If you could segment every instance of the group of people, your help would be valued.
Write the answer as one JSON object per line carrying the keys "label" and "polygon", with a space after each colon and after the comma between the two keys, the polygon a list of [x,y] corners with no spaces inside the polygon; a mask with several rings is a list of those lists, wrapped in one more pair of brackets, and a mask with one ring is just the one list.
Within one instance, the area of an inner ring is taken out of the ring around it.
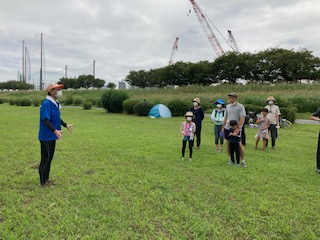
{"label": "group of people", "polygon": [[[243,134],[246,112],[244,106],[238,102],[238,93],[231,93],[227,95],[229,99],[227,106],[222,99],[218,99],[215,103],[216,107],[211,114],[211,118],[214,123],[214,130],[216,151],[222,151],[225,138],[227,145],[227,151],[229,158],[228,164],[234,164],[240,167],[240,159],[243,167],[247,166],[245,159],[245,153],[241,138]],[[38,138],[40,142],[41,156],[39,167],[40,186],[44,187],[53,185],[55,183],[49,178],[51,163],[54,155],[56,140],[62,140],[62,134],[61,126],[64,126],[71,133],[73,129],[73,124],[68,124],[61,119],[60,114],[60,105],[57,99],[62,96],[63,84],[52,83],[48,85],[46,91],[47,95],[40,108],[40,121]],[[180,129],[182,136],[182,160],[184,160],[187,143],[189,147],[189,161],[192,161],[194,138],[196,138],[196,148],[200,150],[202,122],[204,118],[204,113],[199,98],[193,98],[193,107],[185,115],[186,120],[181,125]],[[255,146],[257,149],[260,139],[263,139],[262,151],[268,144],[270,131],[272,148],[273,150],[278,136],[277,129],[279,128],[280,114],[279,108],[276,104],[275,98],[271,96],[266,99],[267,105],[261,110],[261,114],[257,120],[259,127],[256,137],[256,142]],[[320,173],[320,132],[319,132],[317,156],[317,164],[316,173]],[[311,120],[320,121],[320,108],[311,116]]]}
{"label": "group of people", "polygon": [[[245,106],[238,102],[238,94],[234,92],[227,95],[229,99],[227,106],[223,99],[219,99],[214,103],[216,107],[211,114],[211,118],[214,124],[215,147],[215,151],[219,152],[223,150],[224,139],[226,140],[227,152],[229,159],[228,164],[233,165],[246,167],[245,154],[242,137],[244,129],[246,114]],[[280,110],[273,96],[269,96],[266,101],[267,105],[262,109],[256,123],[259,125],[258,132],[256,135],[256,139],[255,148],[258,149],[259,140],[260,142],[261,138],[263,142],[261,150],[263,150],[268,146],[269,134],[271,135],[271,146],[274,150],[278,134],[277,130],[280,125]],[[200,105],[200,98],[193,98],[193,107],[185,115],[186,121],[182,122],[180,129],[182,136],[182,160],[184,160],[186,147],[188,141],[189,151],[189,161],[192,162],[193,146],[195,140],[197,149],[200,149],[202,121],[204,118],[204,112]],[[319,159],[320,157],[320,150],[319,152]]]}

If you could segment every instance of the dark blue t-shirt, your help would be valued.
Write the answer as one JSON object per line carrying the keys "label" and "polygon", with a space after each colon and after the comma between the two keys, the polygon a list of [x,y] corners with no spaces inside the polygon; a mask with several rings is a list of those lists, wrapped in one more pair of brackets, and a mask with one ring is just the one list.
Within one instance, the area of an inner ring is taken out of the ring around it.
{"label": "dark blue t-shirt", "polygon": [[52,102],[50,100],[46,99],[47,100],[44,100],[40,108],[40,126],[39,130],[38,139],[41,141],[48,141],[57,140],[57,138],[55,134],[45,125],[44,120],[48,119],[55,129],[60,130],[61,130],[61,124],[60,113],[59,104],[57,101],[57,106]]}

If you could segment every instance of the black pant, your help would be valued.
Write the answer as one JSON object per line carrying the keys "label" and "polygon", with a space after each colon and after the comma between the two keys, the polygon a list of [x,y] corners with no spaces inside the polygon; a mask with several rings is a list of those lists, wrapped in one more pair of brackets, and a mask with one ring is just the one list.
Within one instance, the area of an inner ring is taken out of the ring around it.
{"label": "black pant", "polygon": [[185,151],[187,142],[189,142],[189,158],[192,158],[193,148],[194,141],[192,140],[188,140],[190,141],[182,141],[182,157],[186,156],[185,155]]}
{"label": "black pant", "polygon": [[197,147],[200,147],[201,139],[201,133],[202,125],[198,125],[197,123],[196,128],[196,133],[195,131],[196,141]]}
{"label": "black pant", "polygon": [[[275,147],[275,143],[278,136],[278,132],[276,126],[278,125],[274,124],[270,124],[269,130],[271,134],[272,143],[272,147]],[[268,140],[267,138],[266,146],[268,146]]]}
{"label": "black pant", "polygon": [[234,163],[235,162],[234,153],[236,154],[236,158],[237,164],[240,164],[240,147],[239,143],[229,142],[229,148],[231,159],[231,161]]}
{"label": "black pant", "polygon": [[41,161],[39,166],[40,184],[42,185],[46,183],[49,179],[50,168],[51,164],[54,154],[56,141],[55,140],[53,141],[40,141],[41,147]]}
{"label": "black pant", "polygon": [[316,165],[317,163],[317,169],[320,169],[320,133],[319,131],[318,141],[317,156],[317,160]]}

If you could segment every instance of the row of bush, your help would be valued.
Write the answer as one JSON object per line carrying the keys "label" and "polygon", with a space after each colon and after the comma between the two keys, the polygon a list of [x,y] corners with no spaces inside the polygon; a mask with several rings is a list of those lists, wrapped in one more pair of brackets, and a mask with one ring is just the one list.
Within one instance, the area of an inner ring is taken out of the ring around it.
{"label": "row of bush", "polygon": [[[120,113],[125,112],[128,114],[134,114],[140,116],[147,116],[150,110],[153,106],[160,102],[149,101],[138,99],[133,98],[129,98],[127,92],[121,91],[112,90],[104,93],[101,99],[101,103],[103,108],[107,111],[111,113]],[[173,116],[183,116],[191,107],[190,101],[186,101],[179,99],[174,99],[164,103],[170,109]],[[284,116],[288,119],[293,122],[295,121],[295,116],[298,111],[295,101],[286,100],[279,98],[279,102],[277,99],[277,104],[279,105],[282,116]],[[243,103],[246,108],[247,112],[251,111],[259,113],[266,104],[265,99],[251,98],[246,98]],[[201,105],[204,111],[211,109],[215,106],[212,100],[210,102],[206,99],[201,99],[202,104]],[[307,108],[310,110],[312,108]]]}

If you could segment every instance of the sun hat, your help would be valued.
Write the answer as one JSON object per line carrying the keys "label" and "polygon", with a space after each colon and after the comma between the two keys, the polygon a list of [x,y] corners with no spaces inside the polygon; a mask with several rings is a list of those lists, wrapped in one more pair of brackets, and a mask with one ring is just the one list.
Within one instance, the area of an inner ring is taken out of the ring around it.
{"label": "sun hat", "polygon": [[224,105],[225,103],[223,99],[219,99],[214,103],[215,105],[219,104]]}
{"label": "sun hat", "polygon": [[194,97],[193,102],[196,102],[200,104],[200,99],[199,98],[195,98]]}
{"label": "sun hat", "polygon": [[276,102],[275,98],[273,96],[269,96],[266,101],[266,102],[271,101],[272,101]]}
{"label": "sun hat", "polygon": [[228,96],[231,97],[236,97],[237,99],[238,95],[236,92],[231,92],[233,93],[229,93]]}
{"label": "sun hat", "polygon": [[56,88],[60,89],[64,88],[64,84],[51,83],[49,84],[48,85],[46,89],[46,92],[49,92],[53,89],[58,89]]}
{"label": "sun hat", "polygon": [[189,112],[186,112],[185,117],[194,117],[193,113],[191,111],[187,111]]}

